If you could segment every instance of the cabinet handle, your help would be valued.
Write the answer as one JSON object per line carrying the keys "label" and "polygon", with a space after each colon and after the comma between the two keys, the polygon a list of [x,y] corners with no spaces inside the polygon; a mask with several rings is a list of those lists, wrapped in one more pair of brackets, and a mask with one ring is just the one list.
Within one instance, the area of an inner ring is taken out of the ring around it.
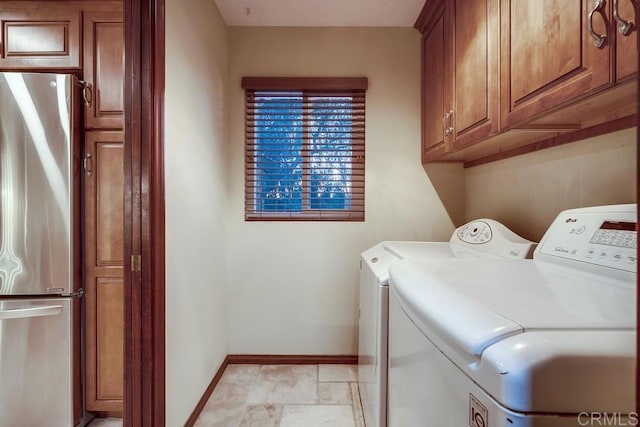
{"label": "cabinet handle", "polygon": [[448,119],[449,123],[448,126],[448,130],[449,134],[453,134],[454,130],[453,123],[453,119],[454,111],[452,110],[450,110],[448,114]]}
{"label": "cabinet handle", "polygon": [[593,8],[590,12],[588,16],[589,20],[588,25],[588,30],[590,35],[593,39],[594,46],[598,48],[602,48],[606,40],[606,35],[601,35],[596,33],[593,28],[593,16],[595,12],[599,11],[603,8],[604,4],[604,0],[595,0]]}
{"label": "cabinet handle", "polygon": [[442,120],[443,131],[445,136],[448,136],[450,132],[449,133],[448,121],[450,113],[446,113],[443,119]]}
{"label": "cabinet handle", "polygon": [[93,175],[92,168],[92,154],[90,153],[86,153],[83,160],[83,167],[86,172],[87,176],[91,176]]}
{"label": "cabinet handle", "polygon": [[78,82],[82,89],[82,96],[84,103],[87,108],[91,107],[93,101],[93,97],[92,84],[88,82],[81,80],[78,81]]}
{"label": "cabinet handle", "polygon": [[613,16],[617,24],[618,29],[619,33],[626,36],[630,34],[633,24],[633,23],[624,19],[620,17],[618,9],[618,0],[613,0]]}
{"label": "cabinet handle", "polygon": [[444,135],[447,136],[451,134],[453,130],[453,129],[450,125],[450,120],[453,114],[452,110],[449,111],[449,112],[445,114],[445,116],[442,121],[443,125]]}

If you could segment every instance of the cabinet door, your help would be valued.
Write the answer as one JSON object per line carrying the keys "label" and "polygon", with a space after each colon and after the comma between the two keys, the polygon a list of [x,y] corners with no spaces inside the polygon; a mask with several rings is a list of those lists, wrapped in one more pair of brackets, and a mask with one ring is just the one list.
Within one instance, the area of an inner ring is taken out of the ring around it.
{"label": "cabinet door", "polygon": [[80,11],[68,6],[61,7],[61,2],[12,2],[0,11],[0,69],[8,70],[31,69],[80,69]]}
{"label": "cabinet door", "polygon": [[535,116],[612,84],[610,58],[611,40],[607,39],[601,47],[596,47],[588,29],[592,28],[595,34],[607,35],[610,2],[603,2],[601,9],[590,14],[594,6],[594,0],[540,0],[536,1],[502,0],[501,17],[501,118],[503,127],[514,127]]}
{"label": "cabinet door", "polygon": [[[617,9],[618,22],[613,18],[611,33],[615,33],[616,41],[616,81],[619,82],[635,78],[638,67],[637,25],[636,16],[636,10],[638,6],[638,0],[616,0],[612,7]],[[628,29],[624,28],[625,23],[630,24]],[[623,26],[624,35],[619,31]]]}
{"label": "cabinet door", "polygon": [[451,108],[450,81],[450,55],[447,55],[450,37],[446,34],[450,27],[449,8],[442,4],[439,12],[435,15],[431,25],[424,33],[423,39],[422,66],[422,109],[423,113],[422,134],[422,145],[423,161],[425,161],[425,154],[429,152],[434,155],[433,149],[439,152],[445,152],[445,116]]}
{"label": "cabinet door", "polygon": [[85,133],[85,154],[84,189],[85,211],[84,216],[85,238],[86,356],[86,408],[90,411],[122,412],[123,406],[123,348],[124,332],[123,295],[123,220],[124,173],[123,168],[123,131],[97,131]]}
{"label": "cabinet door", "polygon": [[478,0],[470,2],[466,0],[451,0],[455,4],[453,21],[454,31],[453,63],[454,73],[453,114],[449,120],[454,149],[461,148],[484,139],[499,130],[498,115],[498,23],[499,5],[497,0]]}
{"label": "cabinet door", "polygon": [[124,33],[122,12],[85,12],[84,17],[84,80],[89,86],[85,90],[86,95],[85,110],[85,129],[122,129],[124,122],[124,100],[123,96],[124,74]]}

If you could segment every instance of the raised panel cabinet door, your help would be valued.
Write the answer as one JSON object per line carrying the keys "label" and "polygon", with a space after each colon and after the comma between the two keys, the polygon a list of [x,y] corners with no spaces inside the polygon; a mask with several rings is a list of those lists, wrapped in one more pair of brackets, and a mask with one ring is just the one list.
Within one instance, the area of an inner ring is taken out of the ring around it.
{"label": "raised panel cabinet door", "polygon": [[499,38],[498,25],[499,5],[498,0],[477,0],[472,2],[465,0],[451,0],[455,4],[453,21],[454,29],[453,65],[454,71],[454,98],[453,113],[450,120],[454,148],[460,148],[478,142],[492,134],[497,133],[499,128],[498,117],[498,58]]}
{"label": "raised panel cabinet door", "polygon": [[80,27],[81,18],[79,10],[68,6],[61,6],[61,2],[6,2],[0,9],[0,69],[5,70],[43,69],[47,70],[56,69],[72,70],[81,68],[80,60],[81,56],[80,47],[81,40]]}
{"label": "raised panel cabinet door", "polygon": [[424,33],[423,39],[422,66],[422,109],[423,113],[422,144],[423,162],[426,152],[436,149],[440,151],[445,151],[445,116],[452,106],[451,105],[449,61],[447,51],[449,38],[446,32],[449,30],[448,7],[442,7],[439,13],[434,16],[433,23]]}
{"label": "raised panel cabinet door", "polygon": [[88,86],[85,90],[85,129],[122,129],[124,124],[124,98],[123,94],[124,76],[124,36],[123,17],[121,12],[84,12],[84,80]]}
{"label": "raised panel cabinet door", "polygon": [[[637,78],[638,62],[637,28],[636,13],[638,6],[638,0],[615,0],[612,7],[617,13],[612,12],[613,20],[611,32],[615,33],[616,41],[616,82],[620,82]],[[615,19],[616,14],[618,19]]]}
{"label": "raised panel cabinet door", "polygon": [[[614,82],[611,73],[611,41],[608,36],[610,2],[603,1],[601,5],[594,0],[539,0],[535,1],[501,0],[501,117],[503,128],[514,127],[535,116],[609,86]],[[600,47],[595,46],[594,42],[598,35],[606,37]]]}
{"label": "raised panel cabinet door", "polygon": [[124,182],[123,149],[123,131],[92,131],[85,134],[84,166],[84,216],[85,238],[86,354],[86,409],[92,411],[123,412],[123,346],[124,328],[123,305],[123,269],[124,259],[123,230],[124,213],[123,206]]}

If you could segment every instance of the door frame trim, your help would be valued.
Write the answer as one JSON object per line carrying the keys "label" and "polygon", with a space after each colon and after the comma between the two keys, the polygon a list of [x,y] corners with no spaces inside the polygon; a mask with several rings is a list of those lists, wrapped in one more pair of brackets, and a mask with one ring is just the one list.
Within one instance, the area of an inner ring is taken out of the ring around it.
{"label": "door frame trim", "polygon": [[[165,256],[164,155],[165,16],[165,0],[124,0],[125,56],[125,77],[124,90],[125,112],[125,149],[124,169],[125,179],[124,202],[124,290],[125,361],[124,374],[124,426],[165,426]],[[142,262],[139,271],[132,271],[131,258],[140,254]]]}

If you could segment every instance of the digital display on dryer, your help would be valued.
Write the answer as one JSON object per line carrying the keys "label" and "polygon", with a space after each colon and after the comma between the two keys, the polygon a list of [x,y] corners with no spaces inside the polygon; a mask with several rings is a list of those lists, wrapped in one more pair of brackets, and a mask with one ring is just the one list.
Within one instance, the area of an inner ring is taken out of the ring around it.
{"label": "digital display on dryer", "polygon": [[606,221],[600,227],[601,230],[610,230],[631,231],[637,231],[637,223],[633,222]]}

